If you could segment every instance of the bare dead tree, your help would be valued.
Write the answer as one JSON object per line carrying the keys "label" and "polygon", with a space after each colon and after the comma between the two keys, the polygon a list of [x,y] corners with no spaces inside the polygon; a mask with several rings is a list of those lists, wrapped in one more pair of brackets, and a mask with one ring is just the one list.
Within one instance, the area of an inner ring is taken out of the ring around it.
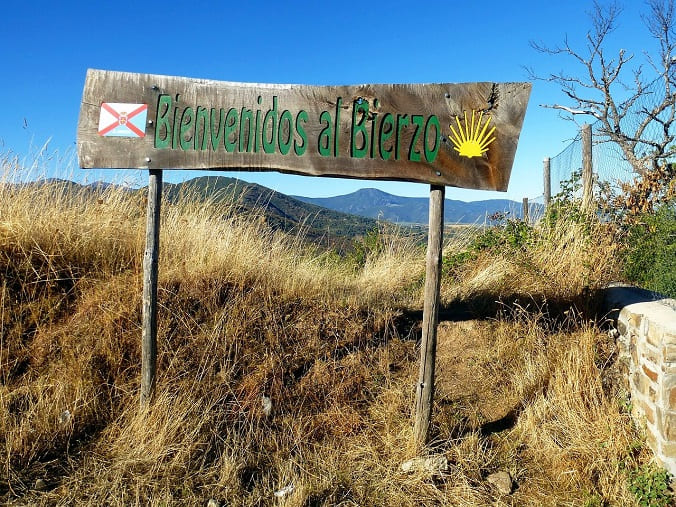
{"label": "bare dead tree", "polygon": [[[622,9],[617,2],[601,4],[595,0],[590,15],[592,26],[587,33],[583,47],[575,49],[566,36],[562,45],[553,47],[531,41],[531,46],[540,53],[572,58],[579,66],[581,72],[569,75],[563,72],[542,76],[527,68],[531,79],[557,83],[570,101],[569,105],[559,104],[542,105],[561,111],[564,118],[572,120],[579,115],[590,116],[600,121],[598,132],[605,140],[615,142],[635,171],[640,174],[657,167],[667,159],[676,154],[674,124],[676,120],[675,102],[676,96],[676,44],[674,0],[647,0],[648,11],[642,18],[645,27],[658,44],[657,54],[643,53],[643,64],[636,63],[634,55],[622,49],[615,55],[609,56],[605,48],[610,35],[617,28]],[[660,93],[652,93],[657,85]]]}

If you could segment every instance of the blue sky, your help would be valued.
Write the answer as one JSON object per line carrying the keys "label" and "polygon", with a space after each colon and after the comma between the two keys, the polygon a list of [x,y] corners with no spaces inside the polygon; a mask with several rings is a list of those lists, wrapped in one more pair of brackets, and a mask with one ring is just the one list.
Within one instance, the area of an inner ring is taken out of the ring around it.
{"label": "blue sky", "polygon": [[[555,45],[567,34],[572,44],[580,45],[590,24],[585,14],[591,7],[592,1],[542,2],[529,1],[439,2],[406,1],[366,2],[196,1],[192,2],[20,1],[6,0],[0,20],[0,44],[2,111],[0,118],[0,154],[14,153],[30,161],[41,146],[50,138],[48,175],[87,181],[106,180],[145,184],[146,178],[142,171],[79,170],[73,157],[81,95],[87,68],[250,82],[311,84],[410,83],[490,81],[504,82],[529,80],[523,66],[532,66],[540,75],[558,71],[579,72],[568,60],[537,54],[529,45],[530,39]],[[538,106],[542,104],[565,101],[556,85],[538,81],[534,84],[507,193],[447,188],[447,197],[464,200],[534,197],[542,193],[542,159],[559,153],[576,133],[576,126],[559,118],[555,111]],[[323,196],[343,194],[365,187],[375,187],[398,195],[427,196],[429,186],[421,184],[303,177],[274,173],[226,173],[221,174],[256,182],[288,194]],[[613,43],[637,54],[655,47],[642,26],[640,13],[646,10],[641,2],[627,2]],[[165,171],[165,182],[186,179],[203,173]]]}

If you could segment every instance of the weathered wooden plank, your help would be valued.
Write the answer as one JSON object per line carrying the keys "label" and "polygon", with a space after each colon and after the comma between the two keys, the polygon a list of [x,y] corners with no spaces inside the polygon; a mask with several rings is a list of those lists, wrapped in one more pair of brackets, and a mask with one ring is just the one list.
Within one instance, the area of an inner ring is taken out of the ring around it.
{"label": "weathered wooden plank", "polygon": [[[144,74],[89,70],[83,94],[78,131],[78,150],[80,166],[84,168],[133,168],[270,170],[299,174],[353,178],[405,180],[469,188],[506,190],[530,91],[530,83],[492,83],[317,86],[237,83]],[[459,145],[471,140],[484,144],[483,152],[471,157],[459,154]],[[126,110],[121,105],[148,105],[141,113]],[[112,104],[112,112],[103,109],[102,103]]]}
{"label": "weathered wooden plank", "polygon": [[434,391],[437,333],[442,257],[444,203],[445,187],[432,185],[430,191],[429,228],[427,253],[422,330],[422,338],[420,348],[420,356],[419,379],[416,390],[414,432],[414,440],[418,449],[422,448],[427,442],[432,414]]}
{"label": "weathered wooden plank", "polygon": [[143,268],[142,335],[142,350],[141,393],[140,400],[141,406],[147,406],[153,397],[156,382],[157,344],[157,298],[159,247],[161,195],[162,191],[162,169],[151,170],[149,172],[146,236],[146,247],[144,255]]}

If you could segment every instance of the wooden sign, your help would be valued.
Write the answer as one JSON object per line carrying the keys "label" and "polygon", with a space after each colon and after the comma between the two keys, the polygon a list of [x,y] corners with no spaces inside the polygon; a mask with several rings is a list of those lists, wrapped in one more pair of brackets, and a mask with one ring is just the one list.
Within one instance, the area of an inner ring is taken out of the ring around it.
{"label": "wooden sign", "polygon": [[443,235],[444,186],[506,191],[531,87],[530,83],[490,83],[318,86],[234,83],[144,74],[88,70],[82,101],[78,131],[78,155],[81,168],[126,168],[147,169],[149,174],[142,324],[141,406],[147,406],[152,400],[156,379],[157,296],[162,169],[203,169],[268,170],[318,176],[415,181],[430,183],[430,212],[419,380],[416,389],[414,437],[419,448],[427,443],[433,404],[435,361]]}
{"label": "wooden sign", "polygon": [[475,189],[506,190],[531,87],[530,83],[491,83],[318,86],[239,83],[143,74],[88,70],[82,101],[78,131],[78,150],[80,167],[89,168],[271,170],[306,175],[413,181]]}

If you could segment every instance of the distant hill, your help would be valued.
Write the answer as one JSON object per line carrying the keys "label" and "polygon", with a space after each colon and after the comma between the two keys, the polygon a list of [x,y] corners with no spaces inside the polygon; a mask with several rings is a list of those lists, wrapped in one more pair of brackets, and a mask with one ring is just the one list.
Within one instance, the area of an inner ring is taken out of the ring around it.
{"label": "distant hill", "polygon": [[164,183],[164,197],[173,202],[183,194],[205,201],[210,199],[216,202],[230,202],[244,213],[256,209],[263,211],[267,222],[272,228],[289,232],[303,231],[303,236],[309,240],[337,247],[344,247],[356,236],[364,235],[368,231],[376,226],[376,221],[369,218],[327,209],[311,203],[304,202],[261,185],[227,177],[217,176],[205,176],[192,179],[179,184]]}
{"label": "distant hill", "polygon": [[[194,200],[232,203],[236,211],[242,213],[258,212],[263,215],[267,224],[274,230],[281,230],[292,234],[300,232],[301,237],[315,244],[340,250],[349,249],[355,237],[362,236],[378,225],[374,219],[339,212],[301,201],[263,186],[228,177],[216,176],[205,176],[196,178],[177,184],[163,183],[163,198],[168,202],[176,202],[182,195]],[[146,188],[133,189],[105,182],[96,182],[85,185],[63,179],[51,178],[17,185],[34,186],[54,185],[64,192],[82,192],[96,194],[113,188],[127,191],[132,195],[145,194]]]}
{"label": "distant hill", "polygon": [[[261,185],[223,176],[202,176],[180,183],[163,183],[163,196],[169,202],[175,202],[183,195],[195,200],[231,203],[239,213],[247,213],[257,210],[264,215],[266,223],[274,229],[290,233],[301,232],[301,236],[313,243],[342,250],[349,249],[353,239],[376,227],[376,219],[402,224],[428,224],[428,197],[417,198],[397,196],[372,188],[362,189],[347,195],[325,198],[314,198],[298,196],[289,196]],[[445,223],[450,224],[484,223],[486,216],[498,212],[509,212],[510,217],[521,217],[521,203],[504,199],[467,202],[447,199],[445,203]],[[85,185],[66,180],[48,179],[26,184],[31,185],[57,185],[67,192],[80,190],[94,193],[117,187],[134,194],[145,192],[145,188],[131,189],[104,182],[97,182]]]}
{"label": "distant hill", "polygon": [[[429,199],[425,197],[418,198],[397,196],[372,188],[366,188],[346,195],[324,198],[313,198],[293,195],[295,199],[338,211],[373,218],[379,218],[398,223],[428,224]],[[471,223],[484,222],[486,216],[498,212],[509,212],[509,217],[522,218],[522,204],[506,199],[498,199],[468,202],[446,199],[445,204],[444,219],[446,223]]]}

